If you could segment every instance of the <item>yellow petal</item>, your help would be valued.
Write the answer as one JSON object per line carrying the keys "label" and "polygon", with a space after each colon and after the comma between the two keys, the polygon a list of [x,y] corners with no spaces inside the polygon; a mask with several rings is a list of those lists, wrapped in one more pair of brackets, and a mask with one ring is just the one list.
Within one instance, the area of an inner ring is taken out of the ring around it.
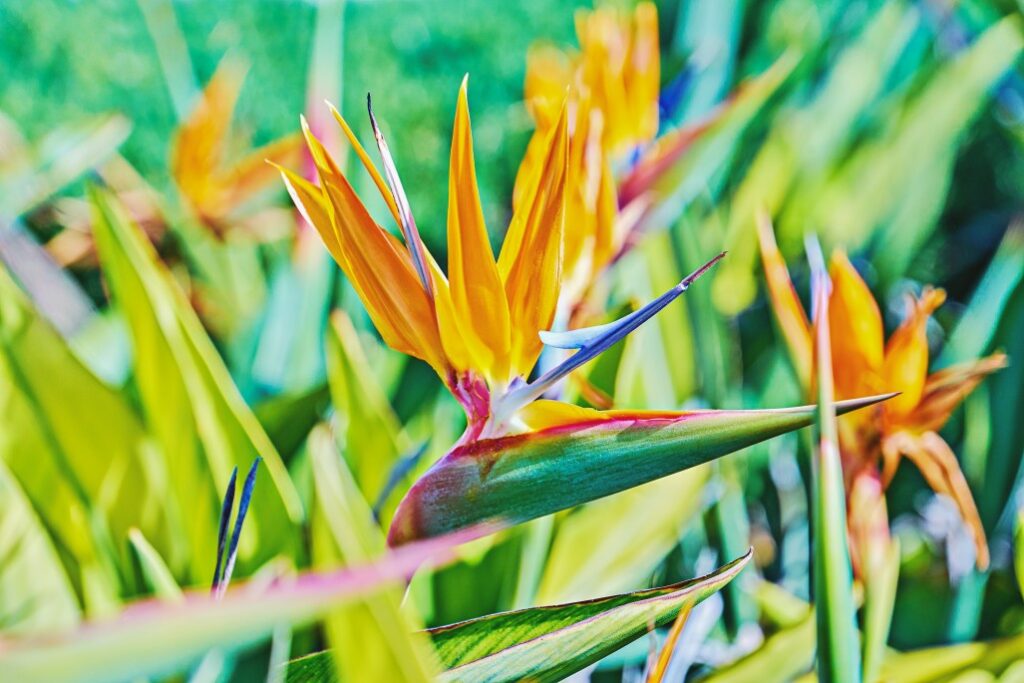
{"label": "yellow petal", "polygon": [[604,421],[611,419],[608,413],[559,401],[541,399],[528,404],[517,413],[517,417],[530,431],[536,431],[568,424],[575,424],[594,421]]}
{"label": "yellow petal", "polygon": [[467,80],[464,79],[459,93],[452,139],[450,169],[447,237],[448,241],[448,276],[451,298],[466,346],[477,370],[486,377],[503,383],[508,381],[509,368],[510,324],[508,304],[489,241],[480,202],[474,161],[467,93]]}
{"label": "yellow petal", "polygon": [[829,306],[829,320],[832,333],[831,341],[836,395],[837,400],[878,393],[885,389],[880,385],[880,375],[883,364],[883,329],[881,316],[877,305],[869,289],[843,252],[837,251],[832,255],[830,273],[833,288]]}
{"label": "yellow petal", "polygon": [[769,296],[775,317],[788,349],[790,357],[802,387],[809,392],[811,385],[811,369],[813,358],[811,335],[811,328],[804,309],[794,288],[786,265],[777,245],[770,219],[766,213],[760,212],[757,218],[757,224],[761,255]]}
{"label": "yellow petal", "polygon": [[524,82],[524,99],[531,115],[536,123],[538,131],[547,131],[556,123],[560,108],[566,93],[566,88],[572,83],[574,66],[568,56],[562,51],[550,46],[530,47],[527,56],[527,67]]}
{"label": "yellow petal", "polygon": [[462,325],[457,316],[446,277],[431,257],[428,262],[432,274],[434,293],[434,303],[440,340],[450,365],[457,371],[466,371],[474,366],[462,332]]}
{"label": "yellow petal", "polygon": [[899,432],[886,437],[882,445],[883,449],[901,454],[913,462],[933,490],[952,499],[959,509],[962,518],[971,533],[976,549],[976,564],[980,570],[987,569],[990,559],[984,530],[968,484],[960,468],[955,455],[945,441],[935,432],[930,431],[919,435],[912,435],[906,432]]}
{"label": "yellow petal", "polygon": [[559,121],[552,132],[542,165],[538,166],[527,181],[523,199],[512,218],[498,261],[498,270],[503,280],[509,306],[511,325],[510,365],[513,375],[527,376],[536,361],[542,346],[537,332],[549,328],[554,316],[560,287],[566,195],[566,172],[568,148],[567,113],[564,106]]}
{"label": "yellow petal", "polygon": [[886,390],[902,392],[884,405],[885,414],[896,417],[905,415],[916,407],[921,398],[927,374],[929,356],[926,330],[929,317],[945,300],[944,290],[927,288],[919,300],[911,299],[909,314],[886,344],[883,375]]}
{"label": "yellow petal", "polygon": [[938,431],[946,422],[952,412],[961,401],[976,388],[986,376],[1007,366],[1007,356],[1002,353],[996,353],[978,360],[956,365],[933,373],[926,380],[920,400],[912,412],[901,420],[909,429]]}

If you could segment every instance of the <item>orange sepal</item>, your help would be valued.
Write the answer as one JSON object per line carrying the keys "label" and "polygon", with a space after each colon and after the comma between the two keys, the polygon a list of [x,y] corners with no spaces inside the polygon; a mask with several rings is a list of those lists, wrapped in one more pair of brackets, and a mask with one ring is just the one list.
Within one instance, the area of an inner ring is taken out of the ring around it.
{"label": "orange sepal", "polygon": [[832,254],[829,274],[832,281],[832,292],[829,303],[829,321],[832,332],[831,343],[836,399],[875,394],[888,389],[880,383],[880,375],[883,365],[883,326],[880,311],[868,287],[842,251],[837,251]]}
{"label": "orange sepal", "polygon": [[941,289],[926,288],[919,299],[910,298],[908,315],[886,344],[883,375],[886,389],[901,392],[899,396],[893,398],[885,407],[886,414],[897,419],[907,414],[915,408],[921,399],[926,379],[929,360],[929,353],[926,331],[929,317],[945,300],[945,292]]}

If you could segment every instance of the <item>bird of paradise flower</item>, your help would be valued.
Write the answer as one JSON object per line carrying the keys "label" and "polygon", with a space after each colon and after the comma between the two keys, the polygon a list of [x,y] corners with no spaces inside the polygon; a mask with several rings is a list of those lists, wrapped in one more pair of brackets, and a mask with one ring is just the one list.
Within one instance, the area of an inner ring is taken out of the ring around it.
{"label": "bird of paradise flower", "polygon": [[[902,392],[884,404],[840,420],[840,448],[847,491],[848,521],[854,566],[862,574],[889,538],[884,492],[903,457],[912,461],[935,492],[952,498],[974,541],[977,567],[984,569],[989,565],[989,552],[983,527],[969,487],[950,445],[937,433],[956,407],[989,374],[1005,366],[1008,360],[1002,352],[928,374],[929,356],[926,328],[930,315],[945,301],[945,291],[926,286],[919,297],[908,296],[906,318],[885,343],[881,315],[874,297],[843,251],[835,251],[830,259],[831,290],[828,307],[836,397],[842,399],[881,389]],[[757,222],[762,261],[773,311],[803,388],[811,392],[813,363],[812,330],[775,241],[770,219],[762,215]]]}
{"label": "bird of paradise flower", "polygon": [[[719,254],[653,301],[613,323],[565,332],[547,331],[554,319],[564,272],[569,143],[567,107],[563,106],[544,148],[543,163],[531,165],[497,259],[491,250],[480,204],[473,153],[466,79],[457,99],[451,154],[447,232],[449,254],[447,276],[425,248],[391,154],[367,100],[370,119],[385,173],[380,174],[341,113],[331,111],[386,203],[404,239],[391,234],[373,219],[324,145],[302,124],[320,186],[285,168],[280,171],[294,201],[348,277],[385,342],[394,349],[427,362],[466,411],[468,426],[454,449],[415,484],[397,510],[389,537],[392,544],[439,533],[504,514],[523,521],[627,488],[731,452],[748,444],[809,424],[813,408],[752,411],[599,411],[540,397],[557,382],[632,332],[679,296],[725,255]],[[576,351],[532,380],[531,373],[544,345]],[[553,479],[578,479],[589,473],[570,493],[553,496]],[[535,493],[510,506],[509,495],[525,488]],[[839,410],[853,410],[877,398],[845,403]]]}

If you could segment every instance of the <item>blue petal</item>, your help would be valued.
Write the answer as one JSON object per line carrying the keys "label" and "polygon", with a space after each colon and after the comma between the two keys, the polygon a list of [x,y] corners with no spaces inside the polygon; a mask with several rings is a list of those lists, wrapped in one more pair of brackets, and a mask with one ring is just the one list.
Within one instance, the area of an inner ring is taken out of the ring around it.
{"label": "blue petal", "polygon": [[547,344],[561,348],[578,348],[577,352],[532,382],[510,391],[502,397],[499,418],[506,416],[540,396],[549,388],[571,372],[599,355],[638,328],[686,291],[692,283],[726,255],[722,252],[682,280],[675,286],[640,309],[611,323],[567,332],[541,332],[541,338]]}

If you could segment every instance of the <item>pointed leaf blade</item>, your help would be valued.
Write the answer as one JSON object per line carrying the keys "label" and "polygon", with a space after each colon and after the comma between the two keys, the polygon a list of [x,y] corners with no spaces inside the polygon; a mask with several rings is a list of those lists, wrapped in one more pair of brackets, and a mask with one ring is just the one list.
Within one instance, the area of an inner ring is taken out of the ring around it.
{"label": "pointed leaf blade", "polygon": [[681,610],[688,609],[724,587],[745,567],[752,555],[748,553],[705,577],[671,586],[559,606],[536,608],[494,615],[430,631],[440,655],[449,670],[440,676],[441,681],[557,681],[586,667],[648,632],[652,625],[663,626],[672,622]]}
{"label": "pointed leaf blade", "polygon": [[[579,671],[648,632],[651,627],[670,624],[682,610],[689,609],[725,586],[746,566],[751,557],[749,553],[703,577],[667,586],[565,604],[536,607],[490,615],[428,630],[447,670],[437,680],[445,681],[557,681]],[[289,683],[305,681],[334,681],[338,679],[330,664],[330,653],[326,651],[292,661],[289,666],[287,679]]]}
{"label": "pointed leaf blade", "polygon": [[814,309],[814,335],[818,396],[816,415],[816,438],[812,471],[812,545],[813,581],[818,637],[818,675],[825,683],[852,682],[861,680],[856,615],[853,599],[852,572],[847,537],[846,502],[836,420],[838,404],[834,402],[833,377],[829,322],[829,284],[819,249],[808,254],[812,265]]}

